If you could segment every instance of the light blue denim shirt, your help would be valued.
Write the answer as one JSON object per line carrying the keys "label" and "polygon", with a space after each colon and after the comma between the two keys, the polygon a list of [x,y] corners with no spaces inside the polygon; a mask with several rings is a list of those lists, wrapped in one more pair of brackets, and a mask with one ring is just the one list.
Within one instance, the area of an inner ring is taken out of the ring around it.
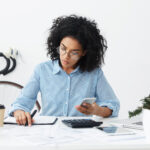
{"label": "light blue denim shirt", "polygon": [[35,68],[34,72],[29,81],[26,85],[22,90],[19,96],[13,104],[9,113],[10,114],[18,109],[24,110],[26,112],[30,112],[34,106],[37,96],[38,92],[41,92],[42,108],[41,115],[60,116],[85,116],[85,115],[76,110],[75,106],[82,103],[83,98],[92,97],[96,97],[96,103],[100,106],[105,106],[113,110],[112,117],[117,116],[120,108],[120,104],[112,89],[106,79],[101,69],[99,67],[91,72],[85,72],[81,73],[78,66],[72,73],[68,74],[60,67],[58,60],[52,61],[50,60],[40,64]]}

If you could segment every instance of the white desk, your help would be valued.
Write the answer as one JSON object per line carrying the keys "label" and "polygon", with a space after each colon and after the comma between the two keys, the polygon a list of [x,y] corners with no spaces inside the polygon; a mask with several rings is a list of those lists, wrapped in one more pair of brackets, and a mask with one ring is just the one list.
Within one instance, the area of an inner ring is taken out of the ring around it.
{"label": "white desk", "polygon": [[[95,129],[73,129],[68,127],[63,124],[62,125],[61,119],[63,118],[59,118],[59,119],[55,125],[41,126],[37,126],[27,127],[15,125],[3,125],[5,126],[0,128],[0,150],[36,150],[82,150],[117,150],[150,150],[150,144],[147,143],[144,136],[143,132],[140,131],[137,135],[112,136],[107,136],[102,134],[99,130]],[[104,124],[107,124],[114,119],[103,119]]]}

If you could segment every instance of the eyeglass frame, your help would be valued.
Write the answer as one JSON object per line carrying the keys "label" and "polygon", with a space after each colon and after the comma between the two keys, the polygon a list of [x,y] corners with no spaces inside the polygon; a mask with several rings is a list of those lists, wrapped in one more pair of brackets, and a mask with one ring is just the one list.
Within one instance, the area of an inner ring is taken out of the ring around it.
{"label": "eyeglass frame", "polygon": [[[78,53],[72,51],[70,52],[66,52],[68,51],[64,49],[64,50],[59,46],[57,49],[58,54],[63,55],[70,54],[68,55],[72,58],[75,58],[76,59],[80,57]],[[62,52],[62,53],[61,54],[61,52]],[[73,55],[73,53],[74,53],[74,54]],[[75,53],[76,53],[76,54],[75,55]]]}

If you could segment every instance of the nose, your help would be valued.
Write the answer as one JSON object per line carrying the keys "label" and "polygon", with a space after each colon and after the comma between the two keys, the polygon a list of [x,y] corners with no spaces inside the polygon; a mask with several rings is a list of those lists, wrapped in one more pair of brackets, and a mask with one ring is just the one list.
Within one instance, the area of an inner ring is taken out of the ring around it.
{"label": "nose", "polygon": [[64,54],[65,58],[69,59],[70,57],[70,56],[69,52],[66,52],[65,56]]}

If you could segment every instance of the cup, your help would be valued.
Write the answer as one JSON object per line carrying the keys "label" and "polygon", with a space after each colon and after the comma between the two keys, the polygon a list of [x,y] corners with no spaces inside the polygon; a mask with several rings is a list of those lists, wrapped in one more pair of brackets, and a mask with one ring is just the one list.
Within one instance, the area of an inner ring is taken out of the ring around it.
{"label": "cup", "polygon": [[4,126],[3,125],[4,119],[5,107],[4,105],[0,104],[0,127]]}

